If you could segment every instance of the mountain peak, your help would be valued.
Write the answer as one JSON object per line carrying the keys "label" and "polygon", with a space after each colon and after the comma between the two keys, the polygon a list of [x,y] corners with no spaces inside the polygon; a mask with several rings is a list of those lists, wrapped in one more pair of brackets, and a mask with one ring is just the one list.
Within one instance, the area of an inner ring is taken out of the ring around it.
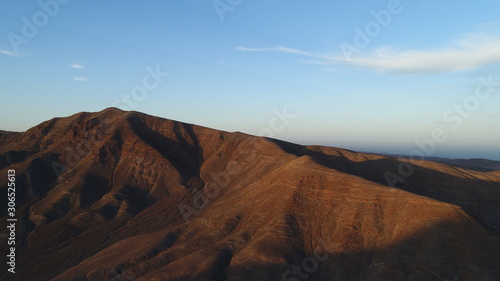
{"label": "mountain peak", "polygon": [[[107,281],[116,277],[116,270],[137,280],[296,280],[298,270],[316,280],[379,280],[435,280],[454,279],[493,280],[500,275],[500,208],[496,199],[500,198],[500,179],[493,173],[476,172],[443,164],[361,153],[330,147],[301,145],[239,133],[230,133],[116,108],[108,108],[96,113],[84,112],[67,117],[51,119],[25,132],[0,138],[0,170],[16,169],[18,229],[18,267],[17,280],[88,280]],[[6,192],[9,185],[5,177],[0,179],[0,190]],[[9,274],[2,272],[0,280],[13,280]],[[31,274],[37,268],[37,277]]]}

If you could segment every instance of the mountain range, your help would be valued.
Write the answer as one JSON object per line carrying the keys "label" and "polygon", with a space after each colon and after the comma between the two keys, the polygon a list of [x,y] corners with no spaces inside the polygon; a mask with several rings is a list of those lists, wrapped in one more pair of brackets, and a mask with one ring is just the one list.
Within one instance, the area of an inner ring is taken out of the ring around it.
{"label": "mountain range", "polygon": [[[0,194],[2,207],[8,205],[8,170],[15,170],[16,194],[16,274],[9,273],[3,261],[0,280],[103,281],[132,280],[177,281],[186,280],[227,281],[231,280],[404,281],[500,281],[500,171],[492,169],[477,171],[451,164],[378,155],[325,146],[307,146],[236,132],[226,132],[152,116],[137,112],[109,108],[100,112],[83,112],[67,117],[48,120],[24,132],[0,131]],[[0,215],[5,223],[8,218],[7,209],[3,207]],[[3,258],[9,254],[9,247],[1,247]]]}
{"label": "mountain range", "polygon": [[[423,156],[420,160],[424,160],[453,165],[459,167],[466,169],[483,172],[487,172],[496,171],[500,170],[500,161],[491,160],[482,158],[464,159],[459,159],[461,158],[454,159],[439,157],[427,157]],[[375,153],[385,156],[407,158],[407,159],[416,158],[409,155],[385,154]]]}

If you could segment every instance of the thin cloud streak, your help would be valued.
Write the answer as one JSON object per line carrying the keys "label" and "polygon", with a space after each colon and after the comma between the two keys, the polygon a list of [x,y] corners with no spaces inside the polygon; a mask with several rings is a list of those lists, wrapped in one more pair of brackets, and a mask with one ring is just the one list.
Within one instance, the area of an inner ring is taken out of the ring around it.
{"label": "thin cloud streak", "polygon": [[318,99],[322,100],[341,101],[369,101],[380,100],[377,98],[368,98],[354,97],[336,96],[331,96],[319,95],[314,96]]}
{"label": "thin cloud streak", "polygon": [[310,57],[314,57],[315,56],[311,53],[297,49],[296,49],[280,46],[269,48],[249,48],[240,46],[235,49],[239,51],[254,52],[280,52],[285,53],[296,54]]}
{"label": "thin cloud streak", "polygon": [[78,69],[85,69],[85,65],[80,63],[73,63],[71,66],[71,68]]}
{"label": "thin cloud streak", "polygon": [[83,82],[87,81],[87,77],[81,77],[83,76],[79,77],[74,77],[74,79],[73,80],[81,82]]}
{"label": "thin cloud streak", "polygon": [[19,57],[19,55],[15,53],[8,51],[4,50],[0,50],[0,53],[3,54],[16,57]]}
{"label": "thin cloud streak", "polygon": [[341,55],[334,55],[316,54],[301,50],[279,46],[274,48],[253,48],[239,47],[236,49],[240,51],[261,52],[279,52],[297,54],[312,58],[306,62],[309,63],[327,65],[334,65],[345,64],[353,66],[381,72],[387,72],[397,74],[416,74],[437,73],[468,70],[476,69],[485,66],[500,63],[500,38],[496,38],[481,36],[469,36],[457,42],[454,47],[436,50],[420,51],[422,50],[407,50],[401,51],[388,47],[377,48],[374,53],[369,55],[360,55],[347,60]]}

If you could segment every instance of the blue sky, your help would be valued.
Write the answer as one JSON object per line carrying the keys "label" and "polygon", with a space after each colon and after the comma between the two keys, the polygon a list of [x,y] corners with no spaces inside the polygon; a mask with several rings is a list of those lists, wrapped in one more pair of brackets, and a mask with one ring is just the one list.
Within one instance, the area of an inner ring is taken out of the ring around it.
{"label": "blue sky", "polygon": [[[419,149],[430,156],[500,159],[500,82],[500,43],[500,3],[496,1],[364,1],[234,0],[208,1],[193,0],[163,1],[96,1],[59,0],[23,1],[1,0],[0,5],[0,91],[3,106],[0,115],[0,130],[23,131],[54,116],[66,116],[82,111],[98,111],[113,105],[163,117],[224,130],[260,134],[274,128],[270,123],[283,110],[294,117],[278,129],[271,130],[274,137],[304,144],[318,144],[368,151],[407,154]],[[447,140],[437,142],[431,138],[435,130],[443,131]],[[127,104],[121,99],[135,91],[137,97]],[[429,147],[419,147],[418,143],[428,143]],[[158,80],[150,75],[157,71]]]}

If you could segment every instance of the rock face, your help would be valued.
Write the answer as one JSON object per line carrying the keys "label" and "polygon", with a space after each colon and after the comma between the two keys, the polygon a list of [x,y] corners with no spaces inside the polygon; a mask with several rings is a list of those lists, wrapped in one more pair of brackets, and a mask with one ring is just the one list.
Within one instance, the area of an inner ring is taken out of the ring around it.
{"label": "rock face", "polygon": [[[104,281],[129,280],[293,280],[368,281],[383,280],[500,281],[500,174],[496,172],[483,173],[432,162],[411,160],[364,154],[330,147],[304,146],[238,133],[229,133],[141,114],[111,108],[97,113],[81,113],[68,117],[49,120],[23,133],[0,132],[0,186],[2,206],[7,206],[7,170],[16,169],[17,259],[16,274],[7,273],[3,262],[0,280]],[[2,222],[7,220],[6,209],[2,207]],[[9,253],[2,246],[2,257]]]}

